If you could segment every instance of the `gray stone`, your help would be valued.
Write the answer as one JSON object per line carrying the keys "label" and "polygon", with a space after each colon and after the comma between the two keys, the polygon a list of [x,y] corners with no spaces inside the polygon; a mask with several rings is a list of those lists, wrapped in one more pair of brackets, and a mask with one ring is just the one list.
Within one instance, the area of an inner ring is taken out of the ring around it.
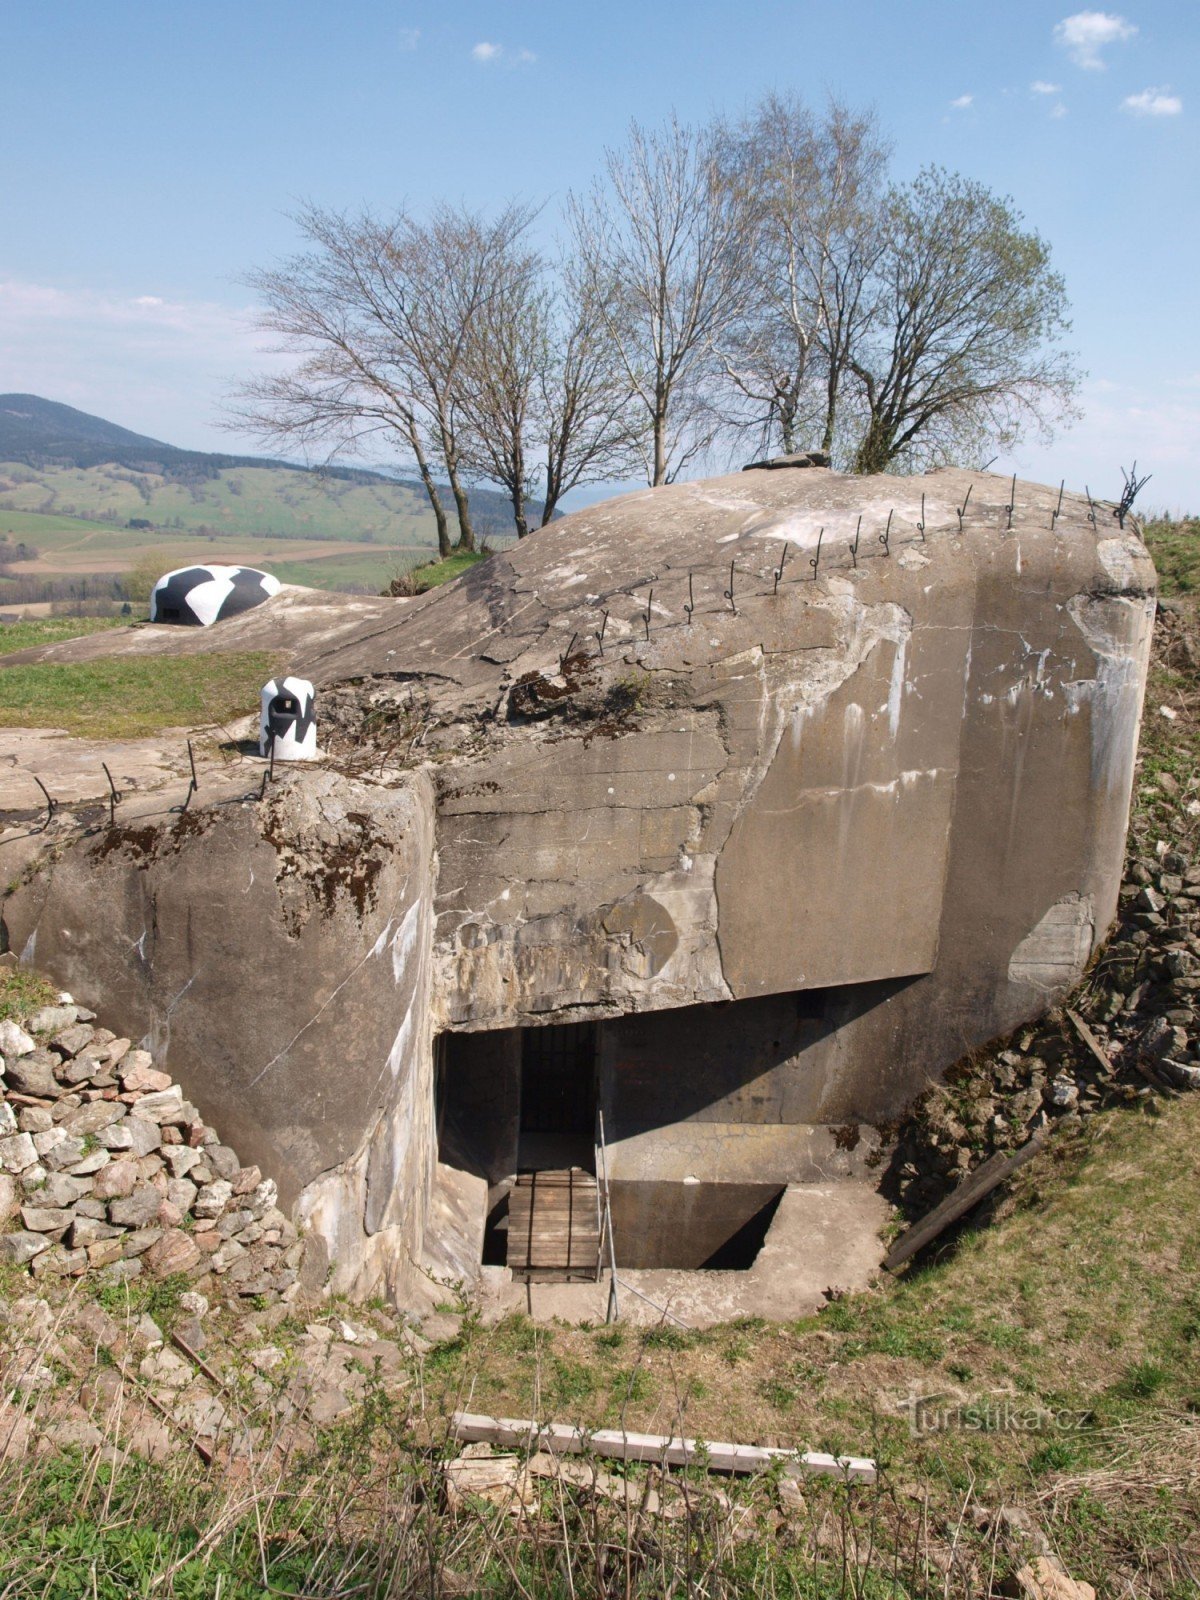
{"label": "gray stone", "polygon": [[15,1059],[29,1054],[36,1048],[34,1040],[13,1019],[4,1019],[0,1024],[0,1053],[9,1065]]}
{"label": "gray stone", "polygon": [[34,1257],[50,1247],[50,1240],[38,1232],[13,1232],[0,1235],[0,1261],[19,1266],[29,1263]]}
{"label": "gray stone", "polygon": [[68,1169],[71,1175],[75,1177],[83,1177],[95,1174],[106,1168],[111,1159],[110,1153],[102,1146],[87,1153],[77,1162]]}
{"label": "gray stone", "polygon": [[147,1227],[157,1219],[163,1197],[154,1186],[147,1184],[135,1188],[129,1196],[112,1200],[109,1204],[108,1211],[109,1220],[115,1225],[133,1228]]}
{"label": "gray stone", "polygon": [[122,1243],[122,1256],[127,1259],[139,1256],[147,1251],[160,1240],[163,1234],[163,1229],[159,1227],[146,1227],[127,1233]]}
{"label": "gray stone", "polygon": [[55,1125],[51,1111],[47,1108],[38,1106],[27,1106],[21,1108],[18,1118],[18,1125],[21,1130],[33,1134],[49,1131]]}
{"label": "gray stone", "polygon": [[108,1150],[127,1152],[135,1157],[146,1156],[161,1147],[161,1129],[157,1123],[139,1116],[136,1111],[118,1124],[106,1128],[98,1136],[99,1142]]}
{"label": "gray stone", "polygon": [[38,1154],[30,1135],[23,1132],[0,1138],[0,1170],[17,1175],[37,1163]]}
{"label": "gray stone", "polygon": [[167,1200],[185,1214],[190,1211],[198,1192],[197,1186],[185,1178],[174,1178],[168,1181],[166,1195]]}
{"label": "gray stone", "polygon": [[16,1212],[20,1203],[20,1194],[16,1180],[10,1174],[0,1172],[0,1229]]}
{"label": "gray stone", "polygon": [[17,1117],[11,1105],[5,1101],[0,1101],[0,1137],[7,1137],[18,1131],[19,1127]]}
{"label": "gray stone", "polygon": [[98,1100],[74,1110],[64,1117],[60,1126],[76,1137],[94,1135],[124,1119],[126,1115],[126,1107],[115,1101]]}
{"label": "gray stone", "polygon": [[23,1205],[21,1209],[21,1219],[27,1231],[59,1237],[66,1232],[74,1219],[72,1210],[50,1207]]}
{"label": "gray stone", "polygon": [[169,1145],[163,1147],[163,1159],[173,1178],[180,1179],[185,1178],[202,1160],[200,1152],[186,1145]]}
{"label": "gray stone", "polygon": [[82,1138],[69,1135],[61,1142],[56,1144],[53,1148],[41,1153],[42,1162],[50,1171],[61,1171],[74,1167],[83,1160],[87,1152]]}
{"label": "gray stone", "polygon": [[108,1220],[108,1213],[106,1203],[93,1195],[86,1195],[74,1202],[74,1209],[77,1215],[103,1221]]}
{"label": "gray stone", "polygon": [[115,1239],[119,1236],[120,1230],[98,1220],[76,1214],[71,1231],[70,1244],[72,1248],[85,1248],[100,1242]]}
{"label": "gray stone", "polygon": [[207,1162],[218,1178],[234,1183],[241,1171],[240,1163],[235,1152],[227,1146],[215,1145],[207,1148],[205,1153]]}
{"label": "gray stone", "polygon": [[180,1114],[183,1104],[182,1090],[177,1084],[170,1088],[142,1095],[136,1103],[135,1114],[140,1118],[150,1119],[159,1123],[172,1121]]}
{"label": "gray stone", "polygon": [[65,1173],[53,1173],[47,1179],[40,1193],[40,1197],[43,1203],[52,1207],[69,1207],[88,1194],[93,1189],[93,1180],[77,1178]]}
{"label": "gray stone", "polygon": [[37,1098],[56,1098],[63,1092],[54,1075],[54,1070],[58,1063],[58,1058],[47,1051],[37,1049],[25,1055],[16,1058],[8,1064],[6,1074],[7,1084],[10,1090]]}
{"label": "gray stone", "polygon": [[65,1057],[75,1057],[91,1043],[95,1035],[95,1029],[86,1023],[79,1022],[55,1034],[50,1041],[52,1047]]}
{"label": "gray stone", "polygon": [[226,1180],[216,1180],[200,1189],[193,1207],[194,1214],[199,1218],[214,1218],[219,1216],[232,1196],[232,1185]]}
{"label": "gray stone", "polygon": [[29,1020],[29,1028],[36,1034],[53,1034],[74,1024],[79,1020],[79,1010],[73,1005],[62,1004],[40,1008]]}

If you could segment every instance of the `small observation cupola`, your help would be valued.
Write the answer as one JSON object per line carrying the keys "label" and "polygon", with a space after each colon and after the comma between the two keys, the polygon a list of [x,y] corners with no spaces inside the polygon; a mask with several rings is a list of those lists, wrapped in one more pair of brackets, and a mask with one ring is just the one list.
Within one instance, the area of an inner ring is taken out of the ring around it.
{"label": "small observation cupola", "polygon": [[287,676],[281,679],[273,679],[264,686],[261,697],[260,742],[260,755],[278,760],[313,760],[317,754],[314,687],[311,682],[295,676]]}
{"label": "small observation cupola", "polygon": [[214,564],[173,570],[157,580],[150,597],[150,622],[176,625],[209,626],[259,605],[279,592],[281,582],[272,575],[254,568]]}

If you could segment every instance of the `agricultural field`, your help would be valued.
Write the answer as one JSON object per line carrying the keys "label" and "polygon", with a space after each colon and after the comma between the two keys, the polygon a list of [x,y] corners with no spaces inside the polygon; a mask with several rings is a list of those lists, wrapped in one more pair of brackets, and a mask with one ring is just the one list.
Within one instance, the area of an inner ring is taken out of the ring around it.
{"label": "agricultural field", "polygon": [[184,483],[175,478],[119,466],[50,468],[40,472],[16,463],[0,464],[0,542],[30,546],[32,558],[11,563],[0,583],[0,603],[10,603],[22,580],[62,581],[148,572],[208,561],[258,566],[288,583],[327,589],[380,592],[397,576],[429,560],[436,550],[435,524],[422,496],[404,485],[358,484],[280,468],[231,468]]}

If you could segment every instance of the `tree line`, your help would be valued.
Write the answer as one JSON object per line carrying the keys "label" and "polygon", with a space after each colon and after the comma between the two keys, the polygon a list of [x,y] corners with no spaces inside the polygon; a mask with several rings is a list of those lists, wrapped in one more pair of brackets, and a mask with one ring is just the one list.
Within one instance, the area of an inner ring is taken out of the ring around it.
{"label": "tree line", "polygon": [[286,370],[251,380],[238,391],[228,422],[269,444],[328,460],[385,453],[414,465],[434,511],[440,553],[476,547],[469,488],[484,481],[504,490],[518,538],[551,519],[570,490],[591,482],[639,477],[656,486],[736,453],[821,449],[840,467],[863,473],[975,460],[1069,414],[1079,374],[1061,342],[1069,328],[1065,283],[1051,267],[1049,247],[1005,197],[936,166],[902,182],[889,176],[890,150],[874,116],[833,101],[819,114],[795,97],[770,95],[743,119],[631,128],[623,146],[607,150],[593,185],[565,198],[553,249],[540,244],[544,208],[513,199],[493,213],[442,202],[420,217],[403,208],[388,216],[305,206],[296,217],[304,248],[279,266],[252,273],[262,327],[295,362]]}

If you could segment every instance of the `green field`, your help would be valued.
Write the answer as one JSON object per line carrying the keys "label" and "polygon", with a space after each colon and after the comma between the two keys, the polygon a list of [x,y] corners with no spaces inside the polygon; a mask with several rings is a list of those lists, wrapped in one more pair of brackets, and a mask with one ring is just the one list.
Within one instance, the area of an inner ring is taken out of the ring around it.
{"label": "green field", "polygon": [[0,673],[0,726],[54,728],[84,738],[123,739],[141,737],[164,728],[212,726],[241,717],[256,707],[261,686],[276,669],[276,659],[270,652],[226,652],[186,656],[116,657],[85,662],[6,666]]}
{"label": "green field", "polygon": [[435,543],[432,516],[421,495],[403,485],[361,484],[280,468],[233,468],[184,480],[114,465],[86,468],[50,466],[38,472],[20,464],[0,463],[0,511],[36,513],[58,517],[108,518],[120,526],[132,518],[149,520],[156,528],[181,531],[220,532],[389,543]]}

